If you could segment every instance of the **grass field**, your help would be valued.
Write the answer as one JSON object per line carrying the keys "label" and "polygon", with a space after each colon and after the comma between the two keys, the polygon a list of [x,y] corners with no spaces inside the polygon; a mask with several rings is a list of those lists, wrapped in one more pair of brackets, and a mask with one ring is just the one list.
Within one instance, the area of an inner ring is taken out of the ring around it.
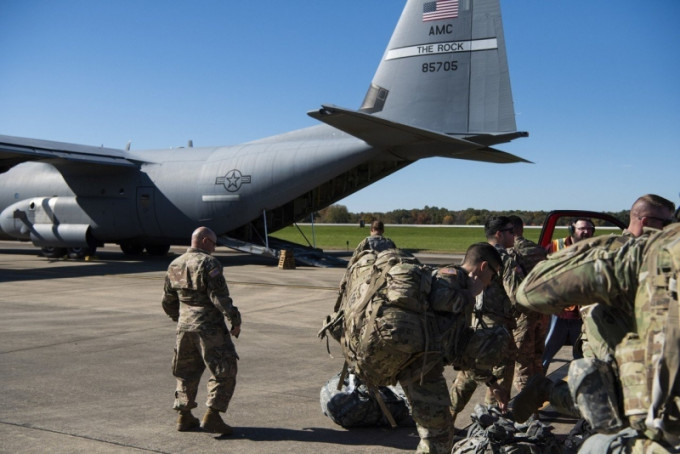
{"label": "grass field", "polygon": [[[399,248],[414,251],[426,251],[448,253],[464,253],[468,246],[476,242],[485,241],[483,227],[479,226],[463,227],[459,226],[386,226],[385,236],[391,238]],[[275,232],[271,236],[281,239],[307,245],[308,243],[325,250],[353,250],[360,241],[371,233],[368,226],[361,228],[356,225],[335,225],[315,224],[313,236],[311,224],[302,224],[297,227],[291,226]],[[525,237],[537,242],[541,229],[525,228]],[[566,228],[557,230],[558,234],[566,237]]]}

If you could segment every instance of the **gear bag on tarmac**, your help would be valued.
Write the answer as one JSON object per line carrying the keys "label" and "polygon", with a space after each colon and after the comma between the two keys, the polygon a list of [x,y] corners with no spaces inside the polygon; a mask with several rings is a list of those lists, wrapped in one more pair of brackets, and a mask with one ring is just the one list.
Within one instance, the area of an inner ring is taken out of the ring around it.
{"label": "gear bag on tarmac", "polygon": [[562,454],[563,450],[553,432],[551,427],[535,419],[523,424],[517,423],[501,414],[499,408],[478,404],[471,415],[473,424],[468,428],[464,438],[457,437],[454,442],[451,454],[490,454],[501,453],[524,454]]}
{"label": "gear bag on tarmac", "polygon": [[[341,373],[339,373],[332,377],[320,390],[320,402],[323,413],[336,423],[345,428],[377,426],[388,426],[389,422],[381,410],[379,403],[366,386],[353,374],[348,374],[345,378],[340,390],[338,385]],[[398,426],[415,426],[414,422],[410,415],[410,408],[406,397],[400,385],[392,387],[379,387],[377,391]]]}

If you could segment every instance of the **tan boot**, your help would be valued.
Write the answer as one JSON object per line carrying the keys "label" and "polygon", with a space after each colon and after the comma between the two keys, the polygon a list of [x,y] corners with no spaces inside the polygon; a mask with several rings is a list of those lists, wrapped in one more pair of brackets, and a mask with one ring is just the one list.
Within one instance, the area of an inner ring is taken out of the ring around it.
{"label": "tan boot", "polygon": [[201,421],[201,428],[205,431],[211,433],[215,433],[223,435],[230,435],[233,433],[233,429],[223,421],[218,411],[210,407]]}
{"label": "tan boot", "polygon": [[200,425],[199,419],[193,416],[190,410],[180,411],[177,421],[177,431],[189,431],[198,428]]}

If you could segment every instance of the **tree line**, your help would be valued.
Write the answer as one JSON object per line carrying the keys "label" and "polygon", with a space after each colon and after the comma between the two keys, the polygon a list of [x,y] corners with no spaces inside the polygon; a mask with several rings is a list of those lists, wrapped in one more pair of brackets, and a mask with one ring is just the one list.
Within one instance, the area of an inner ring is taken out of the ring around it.
{"label": "tree line", "polygon": [[[483,225],[490,216],[503,215],[517,215],[524,221],[525,225],[542,225],[548,211],[535,211],[519,210],[497,211],[468,208],[464,210],[450,210],[443,208],[426,206],[421,209],[399,209],[387,212],[366,212],[350,213],[345,205],[335,204],[319,211],[315,214],[314,221],[318,223],[359,223],[363,221],[366,225],[375,220],[381,220],[386,224],[421,225]],[[629,213],[628,209],[617,212],[605,212],[627,224]],[[601,225],[602,221],[594,219],[595,225]]]}

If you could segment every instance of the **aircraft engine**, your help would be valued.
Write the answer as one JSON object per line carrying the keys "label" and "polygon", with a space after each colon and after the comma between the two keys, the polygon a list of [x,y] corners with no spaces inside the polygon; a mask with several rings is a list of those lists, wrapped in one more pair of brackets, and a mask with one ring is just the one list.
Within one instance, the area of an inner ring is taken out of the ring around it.
{"label": "aircraft engine", "polygon": [[78,204],[75,197],[38,197],[19,201],[9,206],[0,213],[0,229],[6,234],[20,240],[30,240],[38,247],[67,247],[76,248],[93,246],[93,241],[90,234],[91,220]]}

